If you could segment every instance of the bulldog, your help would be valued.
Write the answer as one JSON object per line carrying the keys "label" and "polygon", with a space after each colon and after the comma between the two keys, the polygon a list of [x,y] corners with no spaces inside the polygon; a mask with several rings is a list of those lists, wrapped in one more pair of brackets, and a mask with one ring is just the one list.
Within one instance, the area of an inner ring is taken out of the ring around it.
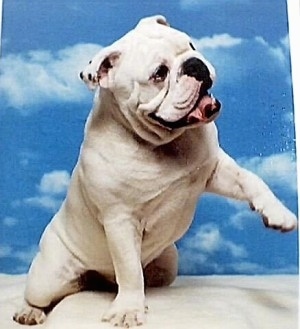
{"label": "bulldog", "polygon": [[48,306],[58,302],[67,295],[78,292],[85,287],[87,273],[96,272],[104,287],[117,286],[116,297],[101,319],[115,326],[128,327],[144,324],[145,320],[145,286],[163,286],[171,284],[176,277],[178,257],[175,242],[182,237],[189,227],[200,195],[205,191],[248,202],[251,208],[261,215],[265,226],[284,232],[292,230],[296,227],[297,219],[274,195],[263,181],[254,174],[242,168],[220,148],[214,121],[220,112],[221,103],[209,92],[215,79],[215,71],[212,65],[196,50],[187,34],[170,27],[165,18],[160,16],[142,19],[135,28],[113,44],[101,50],[80,74],[81,79],[95,92],[94,106],[86,122],[84,139],[77,164],[73,172],[66,199],[42,235],[39,251],[30,268],[25,292],[24,305],[14,316],[14,321],[29,325],[43,323]]}

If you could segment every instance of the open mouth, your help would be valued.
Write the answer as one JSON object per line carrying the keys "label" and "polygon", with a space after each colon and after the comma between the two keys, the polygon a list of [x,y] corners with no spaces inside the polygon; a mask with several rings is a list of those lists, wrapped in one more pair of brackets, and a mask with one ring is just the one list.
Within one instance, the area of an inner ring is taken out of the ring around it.
{"label": "open mouth", "polygon": [[216,119],[220,111],[221,107],[221,103],[204,89],[200,87],[199,95],[194,105],[190,111],[177,121],[168,121],[160,117],[154,112],[150,113],[149,117],[157,122],[161,125],[167,128],[172,129],[180,128],[188,126],[199,123],[208,123]]}

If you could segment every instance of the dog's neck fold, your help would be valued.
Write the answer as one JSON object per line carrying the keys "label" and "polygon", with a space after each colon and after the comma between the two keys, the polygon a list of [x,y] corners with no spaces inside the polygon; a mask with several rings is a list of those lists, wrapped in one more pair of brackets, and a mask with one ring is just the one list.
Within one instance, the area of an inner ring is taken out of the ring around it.
{"label": "dog's neck fold", "polygon": [[[135,83],[131,96],[125,101],[121,103],[117,101],[115,97],[111,91],[103,89],[100,89],[95,98],[92,118],[96,122],[103,120],[107,121],[107,125],[112,124],[106,118],[109,116],[114,122],[122,126],[135,138],[141,139],[146,142],[154,146],[158,146],[166,144],[174,140],[184,133],[185,129],[184,128],[178,129],[166,129],[157,124],[155,125],[149,125],[149,118],[147,117],[152,107],[152,112],[156,102],[158,107],[164,96],[165,92],[161,91],[161,97],[156,97],[152,104],[137,104],[139,89],[138,83]],[[107,104],[110,104],[108,109]]]}

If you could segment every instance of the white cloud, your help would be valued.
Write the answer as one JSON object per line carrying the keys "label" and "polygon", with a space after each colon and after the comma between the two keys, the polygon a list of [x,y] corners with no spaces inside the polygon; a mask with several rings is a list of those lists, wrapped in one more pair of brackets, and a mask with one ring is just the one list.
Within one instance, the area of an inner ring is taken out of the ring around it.
{"label": "white cloud", "polygon": [[[265,76],[271,79],[275,77],[291,86],[291,79],[289,61],[289,41],[287,36],[279,40],[273,44],[268,43],[261,35],[250,39],[242,38],[237,35],[233,36],[227,33],[204,37],[199,39],[193,38],[194,45],[212,62],[216,69],[218,79],[222,80],[222,85],[230,84],[246,84],[251,83],[251,78],[257,73],[259,78]],[[258,60],[253,60],[254,57]]]}
{"label": "white cloud", "polygon": [[2,220],[2,224],[7,227],[13,227],[17,225],[18,224],[18,220],[16,218],[12,217],[8,217],[10,216],[6,217]]}
{"label": "white cloud", "polygon": [[[183,244],[179,249],[179,270],[181,274],[195,275],[199,275],[199,273],[207,273],[221,274],[226,273],[249,274],[298,274],[298,267],[295,265],[286,263],[285,260],[281,261],[277,259],[276,267],[270,267],[250,260],[247,252],[244,247],[222,237],[217,226],[212,223],[202,225],[196,234],[183,240]],[[225,260],[220,260],[220,253],[225,257]],[[197,239],[204,238],[203,243]],[[198,234],[201,230],[202,234]],[[223,255],[225,251],[227,255]]]}
{"label": "white cloud", "polygon": [[212,254],[221,250],[229,252],[230,255],[234,257],[246,257],[247,253],[243,246],[237,245],[230,241],[223,238],[219,229],[217,225],[213,223],[206,223],[208,224],[201,225],[197,232],[193,235],[189,237],[184,240],[184,247],[188,249],[194,250],[206,254]]}
{"label": "white cloud", "polygon": [[208,269],[210,273],[220,274],[224,273],[225,268],[224,265],[219,262],[215,262],[208,254],[204,254],[197,251],[184,248],[179,248],[179,271],[181,274],[194,275],[199,275],[199,272],[204,271]]}
{"label": "white cloud", "polygon": [[287,35],[281,39],[280,38],[280,42],[284,49],[288,50],[289,52],[290,48],[290,44],[289,35]]}
{"label": "white cloud", "polygon": [[0,245],[0,259],[3,258],[8,258],[17,260],[23,264],[15,268],[15,272],[17,273],[24,272],[28,270],[28,266],[32,261],[38,250],[38,246],[37,245],[33,245],[28,247],[23,248],[22,250],[16,251],[10,246],[8,245]]}
{"label": "white cloud", "polygon": [[36,161],[39,160],[39,156],[37,153],[30,150],[25,149],[21,151],[20,151],[18,155],[20,165],[23,167],[27,167],[32,161]]}
{"label": "white cloud", "polygon": [[233,263],[229,264],[229,268],[233,269],[235,272],[243,274],[257,274],[255,275],[262,274],[298,274],[298,267],[295,265],[288,265],[276,268],[267,267],[261,264],[260,264],[253,262],[247,261],[243,261],[241,262]]}
{"label": "white cloud", "polygon": [[246,250],[242,245],[238,245],[231,241],[227,240],[223,240],[223,248],[227,249],[231,255],[235,258],[243,258],[247,256],[247,254]]}
{"label": "white cloud", "polygon": [[70,180],[70,176],[68,172],[63,170],[62,171],[57,170],[50,172],[43,175],[37,188],[39,193],[35,196],[24,199],[24,203],[33,206],[45,209],[53,213],[55,213],[59,208],[63,200],[62,200],[66,192],[69,185]]}
{"label": "white cloud", "polygon": [[66,171],[56,171],[58,170],[48,173],[44,174],[40,182],[39,187],[38,187],[41,193],[46,194],[58,194],[65,193],[68,187],[70,179],[70,174]]}
{"label": "white cloud", "polygon": [[258,50],[264,57],[263,61],[261,56],[261,61],[268,66],[270,70],[274,69],[275,64],[280,71],[285,75],[281,78],[291,87],[291,81],[290,58],[290,51],[289,38],[287,34],[286,36],[278,40],[277,44],[272,45],[268,42],[261,36],[257,36],[254,40],[254,46],[261,46]]}
{"label": "white cloud", "polygon": [[59,208],[62,202],[62,200],[52,196],[39,195],[39,196],[30,197],[25,199],[24,198],[24,203],[28,205],[36,207],[41,208],[48,210],[52,213],[55,213]]}
{"label": "white cloud", "polygon": [[79,80],[78,75],[88,62],[102,47],[92,44],[79,44],[54,52],[40,50],[19,54],[11,54],[6,56],[1,59],[0,90],[0,96],[7,102],[8,106],[22,110],[22,109],[48,102],[62,102],[79,102],[86,98],[88,94],[87,90],[83,83]]}
{"label": "white cloud", "polygon": [[0,245],[0,258],[10,257],[12,254],[12,248],[10,246],[4,245]]}
{"label": "white cloud", "polygon": [[214,35],[211,37],[204,37],[200,39],[196,40],[194,38],[193,42],[198,49],[201,50],[207,49],[228,48],[233,47],[239,45],[243,42],[243,39],[241,38],[234,37],[226,33],[222,34]]}
{"label": "white cloud", "polygon": [[239,211],[238,209],[234,214],[229,217],[228,222],[229,225],[239,230],[243,230],[245,226],[246,221],[249,222],[249,220],[258,220],[258,214],[250,210],[248,204],[247,206],[243,203],[241,203],[242,207]]}
{"label": "white cloud", "polygon": [[186,245],[187,247],[192,249],[196,249],[203,252],[210,253],[214,252],[220,248],[221,240],[221,235],[217,226],[213,224],[206,224],[201,226],[199,230],[191,237],[186,241]]}
{"label": "white cloud", "polygon": [[180,271],[183,273],[195,273],[199,272],[199,268],[203,267],[207,268],[216,273],[222,273],[225,267],[221,264],[213,261],[213,256],[214,256],[221,252],[225,252],[230,257],[234,259],[243,259],[247,256],[247,252],[244,246],[236,244],[233,242],[224,238],[221,233],[217,225],[213,223],[207,223],[200,226],[197,232],[190,236],[187,236],[182,242],[182,246],[179,250],[180,256]]}
{"label": "white cloud", "polygon": [[[206,0],[180,0],[180,3],[183,8],[187,8],[197,6],[214,6],[222,4],[220,3],[228,4],[228,0],[220,0],[216,1]],[[250,0],[231,0],[231,4],[244,4],[249,3]]]}
{"label": "white cloud", "polygon": [[14,252],[13,257],[22,262],[26,264],[30,264],[32,261],[38,250],[38,246],[37,245],[33,245],[26,248],[21,251]]}
{"label": "white cloud", "polygon": [[238,160],[239,164],[255,173],[259,176],[269,184],[273,186],[277,186],[289,190],[293,193],[297,191],[296,166],[297,168],[296,160],[294,154],[289,152],[274,154],[264,157],[259,157],[245,158]]}
{"label": "white cloud", "polygon": [[276,60],[276,61],[282,65],[286,65],[288,61],[288,55],[287,53],[289,49],[289,46],[288,37],[282,38],[277,46],[271,46],[263,37],[259,36],[255,37],[255,41],[265,47],[268,54]]}

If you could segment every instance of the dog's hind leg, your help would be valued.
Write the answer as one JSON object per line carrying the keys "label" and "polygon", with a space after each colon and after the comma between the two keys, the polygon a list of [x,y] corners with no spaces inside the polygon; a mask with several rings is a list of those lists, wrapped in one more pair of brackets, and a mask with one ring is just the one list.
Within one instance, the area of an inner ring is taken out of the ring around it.
{"label": "dog's hind leg", "polygon": [[175,279],[177,275],[178,269],[178,254],[176,246],[172,244],[165,249],[159,256],[147,265],[144,269],[144,279],[146,287],[156,287],[167,286],[171,284]]}
{"label": "dog's hind leg", "polygon": [[[45,248],[53,248],[52,250],[44,249],[42,243],[41,250],[33,261],[29,271],[25,292],[25,297],[24,304],[19,311],[15,313],[13,319],[20,324],[32,325],[41,323],[45,320],[47,311],[50,310],[53,305],[58,302],[64,297],[79,291],[81,287],[79,278],[83,272],[78,261],[70,254],[56,235],[49,231],[46,239],[51,239],[51,246],[47,243]],[[49,232],[51,236],[49,238]]]}

